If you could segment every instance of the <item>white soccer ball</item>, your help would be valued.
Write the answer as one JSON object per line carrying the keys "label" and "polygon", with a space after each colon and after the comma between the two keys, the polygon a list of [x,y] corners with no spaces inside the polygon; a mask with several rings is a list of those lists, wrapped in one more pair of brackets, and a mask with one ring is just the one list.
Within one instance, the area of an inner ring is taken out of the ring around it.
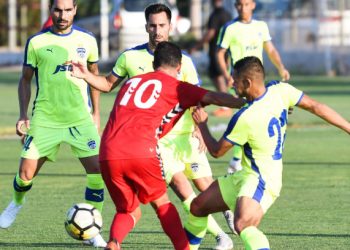
{"label": "white soccer ball", "polygon": [[65,228],[68,234],[75,239],[80,240],[88,240],[93,238],[100,233],[102,226],[102,217],[100,212],[93,206],[89,204],[85,203],[80,203],[72,206],[67,212],[66,220],[64,224],[65,224]]}

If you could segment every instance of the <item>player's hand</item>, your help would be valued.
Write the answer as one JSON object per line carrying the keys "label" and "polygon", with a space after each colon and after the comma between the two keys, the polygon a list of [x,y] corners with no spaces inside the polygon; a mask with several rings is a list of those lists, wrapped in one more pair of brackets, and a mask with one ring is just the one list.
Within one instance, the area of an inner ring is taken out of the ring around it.
{"label": "player's hand", "polygon": [[207,150],[207,148],[204,141],[201,133],[199,129],[198,128],[197,126],[196,129],[193,131],[192,136],[198,139],[199,142],[198,149],[200,153],[202,152],[206,152]]}
{"label": "player's hand", "polygon": [[192,113],[192,116],[194,121],[198,126],[201,123],[206,123],[208,119],[208,114],[207,114],[202,106],[198,105],[199,106],[195,107]]}
{"label": "player's hand", "polygon": [[72,65],[72,71],[71,76],[82,79],[85,79],[89,71],[86,64],[84,64],[80,62],[68,61],[70,62],[65,62],[67,63],[71,65]]}
{"label": "player's hand", "polygon": [[21,137],[24,137],[27,133],[28,129],[29,131],[30,125],[30,120],[27,118],[19,118],[16,124],[16,134]]}
{"label": "player's hand", "polygon": [[290,75],[289,71],[284,68],[283,67],[280,71],[279,69],[279,74],[282,79],[282,81],[288,81],[290,79]]}

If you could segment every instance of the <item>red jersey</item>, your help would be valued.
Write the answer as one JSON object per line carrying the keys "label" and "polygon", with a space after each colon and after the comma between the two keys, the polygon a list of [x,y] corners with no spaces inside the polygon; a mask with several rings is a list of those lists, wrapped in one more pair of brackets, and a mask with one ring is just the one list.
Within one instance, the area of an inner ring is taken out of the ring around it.
{"label": "red jersey", "polygon": [[117,96],[107,124],[102,136],[100,148],[100,160],[109,160],[157,157],[156,151],[158,139],[165,135],[175,124],[186,109],[192,106],[196,106],[207,92],[206,90],[190,84],[182,82],[160,71],[156,71],[134,77],[128,80],[121,88]]}

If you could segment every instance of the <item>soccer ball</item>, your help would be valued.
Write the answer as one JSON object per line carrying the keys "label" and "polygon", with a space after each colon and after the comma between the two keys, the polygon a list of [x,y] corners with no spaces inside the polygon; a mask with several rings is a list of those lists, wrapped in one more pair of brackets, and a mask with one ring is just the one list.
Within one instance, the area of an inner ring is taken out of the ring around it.
{"label": "soccer ball", "polygon": [[65,228],[68,234],[75,239],[80,240],[88,240],[94,238],[100,231],[102,227],[102,217],[100,212],[93,206],[89,204],[85,203],[80,203],[72,206],[67,212],[66,220],[64,224],[65,224]]}

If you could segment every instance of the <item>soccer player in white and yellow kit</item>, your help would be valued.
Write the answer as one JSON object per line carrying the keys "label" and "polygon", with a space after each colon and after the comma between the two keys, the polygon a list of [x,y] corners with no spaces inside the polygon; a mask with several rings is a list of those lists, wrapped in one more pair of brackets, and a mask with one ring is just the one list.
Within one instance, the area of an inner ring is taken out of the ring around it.
{"label": "soccer player in white and yellow kit", "polygon": [[234,67],[234,87],[237,94],[247,99],[247,104],[234,115],[229,123],[226,131],[218,142],[211,136],[207,124],[208,116],[201,106],[193,113],[193,117],[201,131],[209,152],[215,157],[219,157],[225,154],[228,150],[237,145],[243,147],[242,170],[232,175],[221,177],[216,181],[205,191],[200,194],[193,201],[188,222],[185,227],[191,237],[190,239],[191,249],[197,249],[206,230],[207,218],[208,214],[225,210],[229,208],[235,212],[235,228],[243,241],[246,249],[270,249],[268,238],[257,228],[263,216],[279,195],[282,185],[282,154],[288,118],[288,108],[297,106],[310,112],[320,117],[326,121],[350,134],[350,123],[329,107],[310,98],[301,91],[286,83],[277,81],[272,81],[265,86],[264,82],[265,74],[261,61],[256,57],[247,57],[238,61]]}
{"label": "soccer player in white and yellow kit", "polygon": [[[160,141],[160,150],[163,162],[165,179],[177,195],[181,200],[185,210],[189,211],[190,204],[195,195],[191,186],[186,177],[192,180],[196,187],[201,191],[205,190],[213,181],[211,169],[208,160],[204,151],[199,151],[199,140],[192,135],[197,133],[190,112],[187,110],[171,131],[164,137]],[[118,84],[127,78],[153,71],[153,53],[157,44],[163,41],[168,41],[171,27],[171,12],[169,8],[163,4],[152,4],[145,9],[146,25],[146,30],[149,35],[149,42],[123,52],[118,58],[112,71],[107,78],[109,82]],[[188,55],[183,53],[181,64],[181,69],[178,76],[179,80],[191,83],[196,85],[200,85],[200,80],[192,60]],[[215,236],[217,241],[217,246],[221,249],[231,249],[233,244],[232,241],[226,233],[221,229],[212,216],[210,216],[210,221],[209,232]]]}
{"label": "soccer player in white and yellow kit", "polygon": [[[34,178],[46,161],[55,161],[57,153],[61,144],[66,143],[70,145],[73,153],[81,162],[87,174],[87,184],[85,192],[85,200],[101,211],[104,199],[104,183],[100,173],[98,158],[100,139],[98,132],[99,120],[99,91],[90,88],[85,81],[70,76],[71,66],[65,63],[70,60],[87,63],[91,72],[98,74],[97,62],[99,58],[96,39],[91,33],[74,26],[73,21],[77,8],[76,1],[70,0],[50,0],[50,12],[54,25],[29,38],[26,44],[22,75],[20,80],[18,90],[20,109],[20,116],[16,126],[18,136],[25,136],[18,173],[14,180],[14,199],[0,216],[0,228],[8,228],[13,223],[25,200],[25,193],[31,189]],[[32,117],[30,121],[27,114],[30,98],[31,80],[35,73],[37,89],[33,106]],[[84,242],[97,247],[104,247],[106,243],[99,234],[90,241]]]}
{"label": "soccer player in white and yellow kit", "polygon": [[[258,58],[263,62],[263,51],[265,51],[271,61],[277,69],[282,80],[286,81],[289,80],[290,76],[283,63],[278,52],[273,43],[266,22],[259,20],[253,19],[253,12],[256,6],[255,0],[236,0],[235,5],[238,15],[238,17],[226,24],[221,28],[217,43],[218,47],[217,55],[218,59],[218,62],[226,80],[228,86],[232,85],[232,72],[227,71],[227,62],[225,58],[226,51],[229,50],[230,60],[230,68],[233,69],[234,64],[241,59],[248,56],[254,56]],[[242,149],[235,146],[233,159],[230,162],[230,166],[227,172],[232,173],[241,168]],[[221,109],[221,114],[224,114],[232,111],[230,110]],[[217,112],[218,116],[220,112]]]}

